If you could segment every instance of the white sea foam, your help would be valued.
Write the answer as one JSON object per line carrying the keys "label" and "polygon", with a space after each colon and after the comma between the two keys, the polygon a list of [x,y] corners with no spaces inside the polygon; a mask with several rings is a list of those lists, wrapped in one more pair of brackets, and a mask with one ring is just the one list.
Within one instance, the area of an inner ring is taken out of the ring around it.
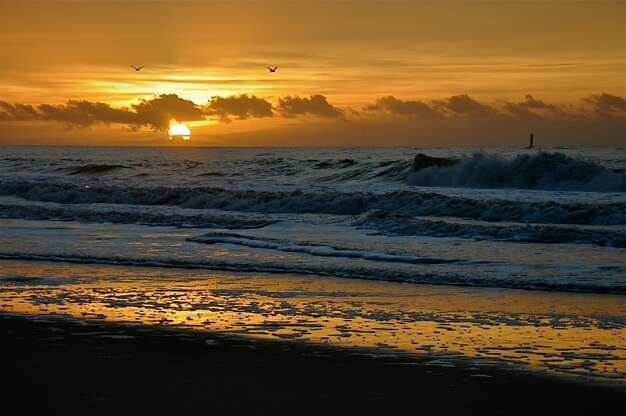
{"label": "white sea foam", "polygon": [[611,170],[598,164],[569,157],[562,153],[539,152],[531,155],[519,155],[512,159],[507,159],[494,155],[478,153],[469,158],[459,159],[457,163],[452,166],[442,167],[431,167],[412,172],[408,175],[408,183],[415,185],[428,186],[441,186],[483,188],[503,188],[530,189],[608,192],[626,192],[626,175],[623,170]]}
{"label": "white sea foam", "polygon": [[[377,260],[372,260],[372,265],[344,265],[339,262],[322,263],[270,260],[260,263],[253,260],[238,259],[206,258],[202,260],[182,258],[150,258],[131,256],[107,256],[92,254],[62,253],[33,254],[26,252],[0,252],[0,259],[57,262],[84,264],[104,264],[126,266],[174,268],[179,269],[219,270],[223,271],[269,273],[315,276],[324,276],[409,283],[447,285],[474,287],[488,287],[556,291],[626,294],[626,282],[616,280],[574,279],[565,276],[555,279],[541,275],[521,277],[515,274],[495,276],[484,275],[479,273],[469,274],[456,273],[452,271],[440,271],[428,269],[438,264],[421,264],[419,268],[409,270],[400,268],[381,268]],[[66,282],[50,282],[38,281],[37,284],[58,284]]]}
{"label": "white sea foam", "polygon": [[404,263],[417,264],[432,264],[466,262],[462,260],[414,256],[406,255],[395,255],[377,251],[365,251],[341,249],[325,246],[303,245],[284,242],[279,242],[255,239],[235,234],[208,233],[200,236],[188,238],[187,241],[212,244],[220,243],[240,245],[256,248],[270,249],[284,252],[301,253],[309,254],[314,256],[331,257],[359,258],[367,260]]}
{"label": "white sea foam", "polygon": [[[626,194],[623,187],[624,149],[574,148],[539,152],[533,149],[493,148],[488,154],[476,149],[220,149],[4,148],[0,159],[0,221],[17,225],[10,237],[0,237],[6,255],[45,260],[193,267],[352,277],[422,283],[434,283],[574,291],[621,292],[623,249],[626,244]],[[246,229],[240,236],[211,235],[202,237],[216,247],[183,241],[192,234],[185,227],[221,230]],[[412,160],[416,152],[457,161],[453,166],[424,168],[410,173]],[[128,241],[136,242],[138,251],[122,256],[132,248]],[[56,220],[73,220],[61,230]],[[80,245],[75,239],[85,237]]]}
{"label": "white sea foam", "polygon": [[6,197],[0,197],[0,218],[14,218],[61,221],[108,222],[122,224],[138,224],[154,226],[173,226],[195,228],[215,228],[242,229],[263,227],[278,221],[265,215],[256,215],[252,213],[231,213],[213,210],[208,211],[189,210],[173,206],[150,206],[111,204],[58,204],[43,202],[33,202],[25,203],[18,198]]}
{"label": "white sea foam", "polygon": [[67,204],[86,204],[101,203],[131,205],[157,205],[201,209],[216,209],[234,211],[268,213],[315,213],[345,215],[357,215],[372,210],[382,210],[399,214],[417,216],[448,216],[477,219],[488,221],[507,221],[564,224],[626,225],[626,202],[603,203],[560,203],[549,201],[540,202],[536,201],[523,202],[498,199],[474,199],[408,190],[383,193],[361,192],[344,192],[333,190],[242,190],[207,187],[137,186],[117,184],[103,186],[95,185],[88,186],[66,183],[29,182],[21,180],[0,182],[0,195],[11,195],[27,200],[53,202]]}
{"label": "white sea foam", "polygon": [[374,210],[358,216],[349,223],[353,225],[371,228],[384,235],[408,235],[439,237],[457,237],[499,241],[528,242],[536,242],[550,244],[568,243],[591,244],[625,248],[626,244],[626,231],[620,229],[594,228],[584,228],[572,226],[563,226],[536,224],[479,223],[472,223],[457,221],[432,220],[401,215],[378,210]]}

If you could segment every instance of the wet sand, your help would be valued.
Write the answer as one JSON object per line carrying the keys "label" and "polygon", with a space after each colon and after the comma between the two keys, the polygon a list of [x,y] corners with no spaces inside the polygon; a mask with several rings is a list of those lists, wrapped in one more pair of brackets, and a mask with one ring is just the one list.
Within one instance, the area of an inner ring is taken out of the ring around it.
{"label": "wet sand", "polygon": [[625,307],[623,296],[610,295],[405,284],[312,276],[282,275],[100,265],[18,261],[0,261],[0,310],[19,314],[69,316],[77,319],[171,327],[244,337],[270,339],[348,348],[369,348],[399,355],[425,355],[445,366],[452,359],[464,358],[477,365],[487,362],[540,372],[626,386]]}
{"label": "wet sand", "polygon": [[157,326],[123,325],[101,322],[84,323],[38,317],[34,320],[2,313],[0,317],[0,407],[5,415],[138,415],[142,414],[283,415],[417,414],[424,415],[472,414],[489,415],[565,414],[570,415],[607,414],[617,411],[626,401],[626,389],[622,386],[604,385],[498,367],[470,368],[470,364],[459,362],[450,368],[429,364],[427,358],[407,361],[400,357],[374,357],[365,355],[369,350],[349,350],[309,344],[257,339],[238,339],[211,332],[184,330]]}

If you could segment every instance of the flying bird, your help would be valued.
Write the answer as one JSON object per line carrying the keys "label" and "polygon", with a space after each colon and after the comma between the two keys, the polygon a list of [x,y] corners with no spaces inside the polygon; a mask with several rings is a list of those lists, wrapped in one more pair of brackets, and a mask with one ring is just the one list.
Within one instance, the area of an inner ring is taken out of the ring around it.
{"label": "flying bird", "polygon": [[132,65],[130,65],[131,67],[137,71],[139,71],[145,66],[136,67]]}
{"label": "flying bird", "polygon": [[277,68],[277,66],[273,68],[269,67],[267,67],[269,71],[273,73],[274,72],[276,72]]}

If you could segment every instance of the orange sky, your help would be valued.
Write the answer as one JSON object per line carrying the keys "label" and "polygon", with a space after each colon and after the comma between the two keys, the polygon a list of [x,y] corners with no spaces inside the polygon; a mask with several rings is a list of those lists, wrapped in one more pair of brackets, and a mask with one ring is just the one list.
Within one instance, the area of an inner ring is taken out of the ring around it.
{"label": "orange sky", "polygon": [[[1,1],[0,10],[0,144],[64,144],[167,145],[167,123],[174,118],[187,122],[192,130],[192,145],[399,145],[422,146],[445,145],[522,145],[532,129],[539,143],[550,145],[624,145],[625,132],[625,2],[587,1],[294,2],[209,2]],[[269,73],[267,66],[278,66],[277,73]],[[146,66],[138,73],[129,65]]]}

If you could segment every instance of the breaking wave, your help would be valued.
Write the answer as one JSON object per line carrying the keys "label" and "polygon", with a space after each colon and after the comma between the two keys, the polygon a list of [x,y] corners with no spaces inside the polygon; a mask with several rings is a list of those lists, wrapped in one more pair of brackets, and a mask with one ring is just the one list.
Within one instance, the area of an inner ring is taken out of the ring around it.
{"label": "breaking wave", "polygon": [[81,166],[68,168],[63,168],[64,171],[66,171],[68,175],[100,175],[108,173],[114,171],[122,169],[132,169],[134,168],[122,165],[111,165],[105,164],[101,165],[91,164]]}
{"label": "breaking wave", "polygon": [[177,181],[186,178],[206,179],[215,178],[255,181],[260,178],[277,183],[304,184],[405,184],[423,186],[501,189],[505,188],[568,191],[626,192],[626,178],[625,167],[619,159],[607,163],[614,169],[596,163],[557,152],[536,152],[513,155],[478,153],[465,157],[453,152],[442,153],[435,148],[432,155],[418,154],[411,164],[413,150],[407,149],[388,156],[379,154],[375,157],[344,151],[344,158],[299,158],[297,153],[291,156],[275,157],[251,153],[248,158],[235,159],[208,157],[204,159],[185,159],[174,162],[160,154],[132,159],[125,158],[45,158],[9,157],[0,159],[6,172],[43,175],[52,177],[67,176],[110,178],[146,177]]}
{"label": "breaking wave", "polygon": [[597,281],[548,280],[536,278],[520,279],[514,276],[486,277],[474,274],[467,275],[413,270],[409,272],[399,270],[351,266],[344,268],[339,266],[320,263],[316,265],[273,263],[258,264],[245,262],[233,263],[216,258],[210,258],[201,262],[184,259],[163,258],[159,259],[134,258],[84,255],[11,253],[0,252],[0,259],[13,260],[43,261],[85,264],[101,264],[131,266],[219,270],[225,271],[294,274],[317,276],[325,276],[422,284],[454,285],[553,291],[626,294],[626,284],[621,283]]}
{"label": "breaking wave", "polygon": [[626,192],[626,173],[617,169],[612,170],[594,163],[569,157],[561,153],[540,152],[532,155],[517,155],[513,160],[476,152],[472,157],[458,160],[456,164],[449,166],[436,166],[410,172],[407,177],[407,184],[422,186],[483,188],[504,188],[573,191]]}
{"label": "breaking wave", "polygon": [[197,214],[169,213],[163,213],[149,212],[145,210],[134,211],[120,207],[95,209],[95,207],[83,208],[79,206],[65,206],[55,207],[31,205],[0,204],[0,218],[13,218],[35,220],[75,221],[96,222],[106,222],[122,224],[133,224],[155,226],[169,226],[195,228],[216,228],[239,229],[260,228],[277,222],[273,219],[237,215],[230,215],[226,213]]}
{"label": "breaking wave", "polygon": [[524,202],[495,199],[473,199],[411,190],[382,193],[364,192],[344,192],[329,190],[298,190],[288,191],[266,190],[231,190],[209,187],[179,187],[165,186],[143,187],[94,185],[88,188],[75,184],[52,184],[47,182],[0,182],[0,195],[12,195],[28,200],[70,204],[99,203],[176,206],[186,208],[209,209],[263,213],[309,213],[347,215],[359,215],[375,209],[403,215],[456,217],[488,221],[507,221],[536,223],[608,225],[626,225],[626,203],[620,202],[602,204],[586,203],[563,203],[551,201]]}
{"label": "breaking wave", "polygon": [[[413,236],[468,238],[479,240],[506,241],[511,242],[556,244],[560,243],[589,244],[622,248],[626,248],[626,230],[581,228],[576,226],[542,224],[470,223],[462,221],[419,218],[380,210],[372,210],[349,218],[341,222],[346,225],[375,230],[377,234],[389,236]],[[222,228],[234,230],[260,228],[282,221],[283,215],[215,211],[196,213],[196,210],[187,210],[176,207],[125,206],[95,205],[60,205],[25,203],[17,204],[3,202],[0,206],[0,218],[11,218],[33,220],[72,221],[142,225],[151,226],[170,226],[186,228]]]}
{"label": "breaking wave", "polygon": [[465,262],[461,260],[403,255],[390,254],[378,251],[373,251],[353,250],[317,245],[308,245],[296,244],[288,242],[276,241],[235,234],[213,233],[208,233],[203,235],[194,237],[187,238],[187,241],[211,244],[221,243],[239,245],[255,248],[259,248],[268,249],[291,253],[302,253],[315,256],[328,257],[333,257],[354,258],[377,261],[402,263],[417,264],[439,264]]}
{"label": "breaking wave", "polygon": [[501,241],[553,244],[561,243],[590,244],[626,248],[626,231],[587,229],[563,226],[528,224],[519,225],[503,224],[498,225],[490,224],[473,224],[414,218],[384,211],[372,211],[361,215],[351,222],[351,225],[374,229],[382,235],[395,236],[405,236],[454,237]]}

